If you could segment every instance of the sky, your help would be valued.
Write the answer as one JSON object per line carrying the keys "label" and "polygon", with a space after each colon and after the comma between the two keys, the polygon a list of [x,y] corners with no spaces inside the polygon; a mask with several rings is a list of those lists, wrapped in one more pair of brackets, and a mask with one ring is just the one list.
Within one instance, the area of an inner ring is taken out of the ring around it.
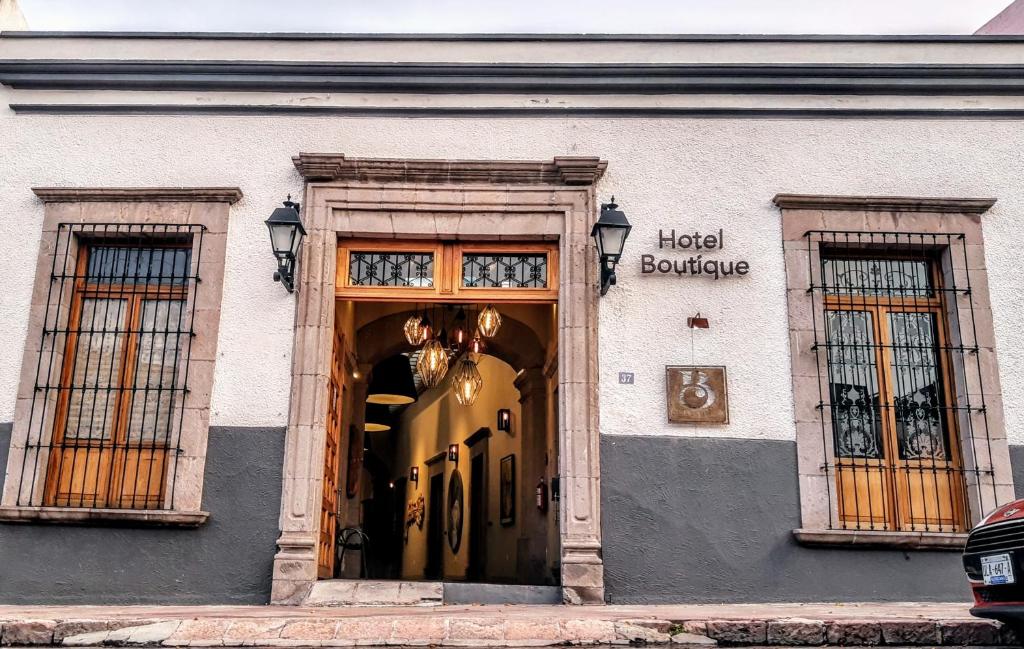
{"label": "sky", "polygon": [[32,30],[219,31],[488,33],[493,32],[717,33],[894,34],[971,34],[1006,6],[1009,0],[494,0],[18,0]]}

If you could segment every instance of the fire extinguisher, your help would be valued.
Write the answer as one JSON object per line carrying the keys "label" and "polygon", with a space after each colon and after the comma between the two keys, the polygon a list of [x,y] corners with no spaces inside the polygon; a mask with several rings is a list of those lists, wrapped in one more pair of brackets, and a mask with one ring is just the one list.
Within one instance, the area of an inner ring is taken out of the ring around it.
{"label": "fire extinguisher", "polygon": [[536,508],[542,512],[546,512],[548,505],[548,486],[543,476],[542,475],[536,486],[535,492],[536,498]]}

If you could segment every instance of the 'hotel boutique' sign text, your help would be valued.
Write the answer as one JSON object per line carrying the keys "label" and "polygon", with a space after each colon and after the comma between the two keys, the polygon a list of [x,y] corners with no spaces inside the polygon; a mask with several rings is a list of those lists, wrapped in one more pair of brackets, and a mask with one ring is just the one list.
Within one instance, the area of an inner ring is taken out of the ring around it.
{"label": "'hotel boutique' sign text", "polygon": [[749,271],[749,262],[742,260],[722,260],[710,255],[724,248],[724,231],[720,228],[716,234],[703,234],[698,231],[677,235],[675,228],[667,232],[659,229],[658,251],[683,251],[683,254],[689,253],[688,257],[674,255],[670,258],[647,254],[641,255],[641,274],[675,274],[679,276],[709,277],[715,280],[726,277],[746,275]]}

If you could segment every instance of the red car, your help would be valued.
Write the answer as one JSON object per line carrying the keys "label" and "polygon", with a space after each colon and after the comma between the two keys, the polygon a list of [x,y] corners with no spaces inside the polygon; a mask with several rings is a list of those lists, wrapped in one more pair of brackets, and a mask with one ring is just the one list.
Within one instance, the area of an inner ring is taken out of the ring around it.
{"label": "red car", "polygon": [[1024,637],[1024,551],[1024,500],[1016,500],[993,511],[972,530],[967,540],[963,556],[963,564],[972,588],[975,604],[971,611],[974,616],[997,620],[1011,627],[1019,639]]}

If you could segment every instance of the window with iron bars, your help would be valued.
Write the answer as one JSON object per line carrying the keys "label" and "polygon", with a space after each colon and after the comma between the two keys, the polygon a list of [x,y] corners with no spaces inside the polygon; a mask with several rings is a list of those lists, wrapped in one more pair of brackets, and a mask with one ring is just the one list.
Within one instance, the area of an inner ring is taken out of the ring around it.
{"label": "window with iron bars", "polygon": [[969,390],[965,380],[969,372],[980,379],[976,320],[964,236],[956,234],[813,231],[807,233],[811,303],[814,313],[813,348],[817,357],[821,435],[827,453],[824,468],[830,493],[830,528],[885,531],[960,532],[970,527],[972,505],[977,512],[984,506],[983,489],[994,489],[984,386]]}
{"label": "window with iron bars", "polygon": [[29,433],[19,479],[18,505],[128,509],[173,509],[182,421],[188,385],[188,370],[195,325],[195,299],[200,280],[198,272],[204,225],[75,224],[60,223],[52,268],[31,406]]}

